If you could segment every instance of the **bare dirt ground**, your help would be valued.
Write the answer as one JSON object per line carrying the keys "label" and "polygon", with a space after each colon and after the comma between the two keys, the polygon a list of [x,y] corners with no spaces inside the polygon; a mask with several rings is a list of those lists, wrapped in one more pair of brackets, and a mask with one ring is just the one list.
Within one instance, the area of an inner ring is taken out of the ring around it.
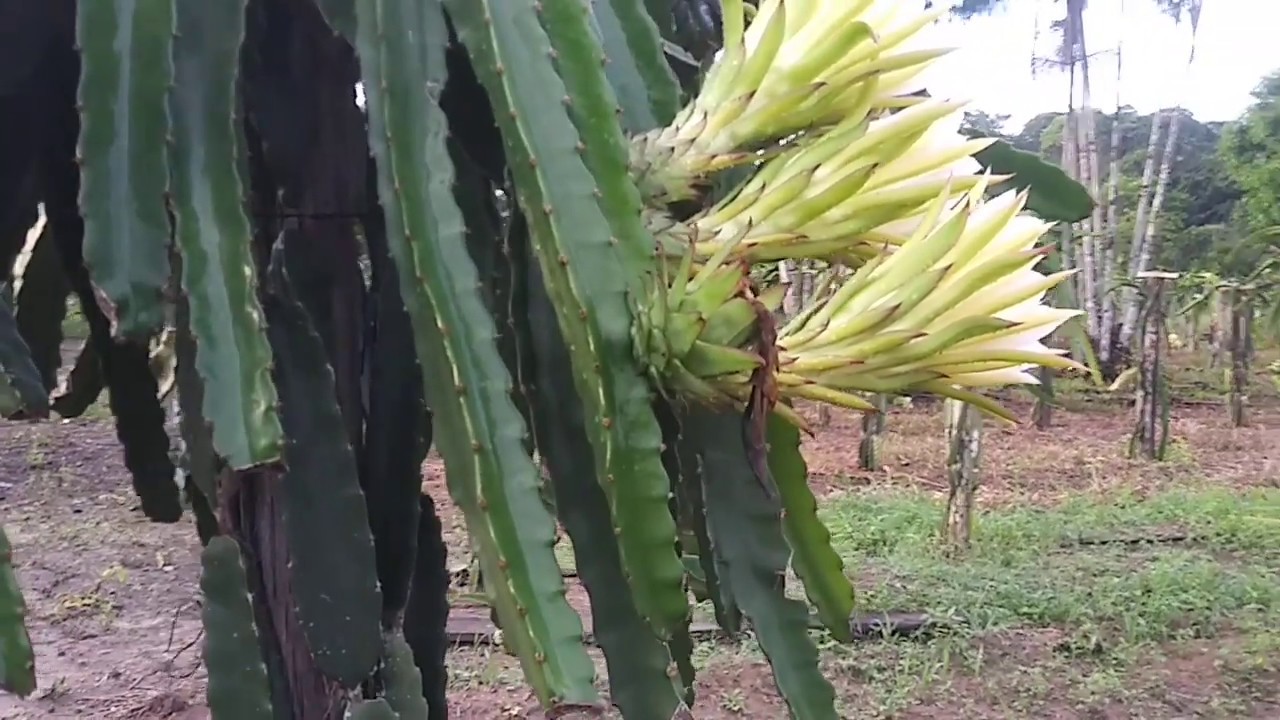
{"label": "bare dirt ground", "polygon": [[[24,701],[0,694],[0,718],[181,719],[207,719],[200,662],[200,622],[197,604],[198,545],[191,525],[152,525],[137,511],[110,422],[99,418],[37,424],[0,423],[0,514],[15,549],[14,562],[28,602],[40,684],[37,694]],[[853,650],[825,648],[825,662],[849,717],[954,718],[1101,718],[1280,717],[1280,667],[1240,668],[1222,648],[1251,642],[1251,636],[1226,634],[1159,645],[1114,674],[1084,673],[1062,649],[1063,628],[1027,626],[932,643],[926,653],[915,644],[868,644]],[[1053,504],[1082,494],[1102,497],[1119,490],[1142,496],[1175,482],[1234,488],[1276,488],[1280,482],[1280,406],[1256,408],[1251,428],[1229,429],[1223,408],[1197,405],[1174,408],[1172,462],[1155,465],[1121,460],[1131,421],[1123,407],[1089,404],[1073,412],[1059,412],[1052,431],[993,427],[984,439],[984,482],[979,501],[983,508]],[[942,492],[944,451],[937,408],[921,405],[891,412],[886,469],[875,474],[856,471],[857,418],[838,414],[806,447],[810,465],[822,493],[841,494],[889,486]],[[696,717],[776,720],[786,716],[764,661],[745,645],[704,641]],[[491,646],[456,649],[451,660],[452,717],[480,719],[526,717],[533,704],[513,660]],[[460,519],[445,500],[446,523],[458,547],[457,562],[466,562]],[[440,464],[428,461],[427,488],[442,501]],[[580,587],[570,591],[578,607],[585,605]]]}

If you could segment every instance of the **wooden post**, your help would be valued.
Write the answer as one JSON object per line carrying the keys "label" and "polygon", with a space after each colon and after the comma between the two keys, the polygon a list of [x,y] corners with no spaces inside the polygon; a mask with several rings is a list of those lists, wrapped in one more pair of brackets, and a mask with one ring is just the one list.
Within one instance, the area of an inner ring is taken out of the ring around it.
{"label": "wooden post", "polygon": [[1224,293],[1229,289],[1224,286],[1215,289],[1211,302],[1212,304],[1210,318],[1210,357],[1209,368],[1213,369],[1219,366],[1227,340],[1227,326],[1229,322],[1225,310]]}
{"label": "wooden post", "polygon": [[1052,369],[1043,366],[1036,369],[1035,373],[1040,383],[1040,391],[1036,396],[1033,408],[1033,422],[1036,428],[1041,430],[1050,429],[1052,422],[1052,415],[1054,394],[1053,381],[1054,373]]}
{"label": "wooden post", "polygon": [[803,303],[803,284],[794,261],[788,260],[783,260],[778,262],[779,281],[786,288],[782,305],[782,311],[785,319],[790,320],[801,310]]}
{"label": "wooden post", "polygon": [[870,399],[877,411],[873,413],[864,413],[861,420],[862,434],[859,446],[859,467],[864,470],[877,471],[883,467],[882,451],[888,405],[888,396],[883,394],[874,394]]}
{"label": "wooden post", "polygon": [[1227,303],[1226,307],[1229,319],[1226,347],[1231,363],[1228,375],[1228,403],[1232,427],[1242,427],[1248,424],[1246,409],[1248,402],[1248,379],[1252,348],[1251,328],[1252,324],[1252,298],[1247,288],[1228,288],[1223,291]]}
{"label": "wooden post", "polygon": [[[1033,372],[1039,383],[1039,387],[1034,390],[1035,397],[1032,414],[1034,426],[1039,430],[1048,430],[1052,424],[1054,396],[1054,379],[1055,373],[1052,368],[1041,366],[1036,368]],[[1051,334],[1046,340],[1047,345],[1054,345],[1055,336]]]}
{"label": "wooden post", "polygon": [[813,298],[817,272],[814,266],[814,260],[801,260],[798,267],[800,288],[800,297],[802,302],[802,306],[810,302]]}
{"label": "wooden post", "polygon": [[980,480],[981,430],[981,416],[976,409],[966,403],[948,398],[943,404],[946,418],[946,437],[948,445],[947,470],[949,488],[943,532],[945,545],[949,553],[958,554],[968,549],[971,537],[974,496]]}
{"label": "wooden post", "polygon": [[1168,433],[1168,402],[1166,384],[1163,375],[1163,365],[1167,340],[1166,311],[1168,288],[1172,280],[1177,278],[1177,273],[1148,272],[1139,274],[1143,306],[1139,326],[1140,344],[1137,385],[1135,395],[1135,424],[1127,452],[1132,459],[1138,457],[1154,460],[1163,459]]}
{"label": "wooden post", "polygon": [[[825,270],[819,271],[814,260],[807,260],[802,263],[801,279],[802,283],[802,292],[805,304],[810,305],[818,301],[820,295],[824,297],[828,296],[845,281],[850,273],[848,269],[841,265],[828,266]],[[831,406],[825,403],[819,403],[816,410],[816,423],[818,427],[828,427],[831,422]]]}

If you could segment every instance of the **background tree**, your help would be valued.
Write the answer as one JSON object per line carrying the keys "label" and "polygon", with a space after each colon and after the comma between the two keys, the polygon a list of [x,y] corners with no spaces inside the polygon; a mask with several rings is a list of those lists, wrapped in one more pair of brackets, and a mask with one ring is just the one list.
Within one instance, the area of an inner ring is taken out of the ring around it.
{"label": "background tree", "polygon": [[[1161,254],[1165,205],[1171,203],[1171,176],[1178,157],[1179,132],[1186,115],[1179,107],[1157,113],[1146,127],[1146,149],[1136,196],[1122,191],[1124,177],[1116,150],[1124,146],[1124,132],[1114,124],[1123,120],[1124,109],[1117,94],[1115,114],[1110,124],[1093,108],[1091,55],[1085,21],[1088,0],[1056,0],[1052,5],[1063,14],[1049,24],[1056,37],[1056,51],[1051,57],[1033,58],[1032,71],[1053,67],[1069,74],[1067,112],[1051,137],[1043,137],[1054,121],[1042,115],[1030,134],[1034,141],[1019,144],[1030,151],[1038,138],[1040,152],[1056,147],[1058,152],[1044,157],[1059,157],[1064,171],[1087,187],[1097,202],[1091,215],[1077,224],[1075,233],[1061,237],[1064,264],[1080,269],[1075,282],[1076,296],[1105,375],[1113,376],[1131,355],[1139,307],[1137,295],[1128,284],[1117,282],[1150,269]],[[1177,23],[1188,22],[1192,31],[1186,67],[1193,61],[1202,0],[1153,0],[1158,8]],[[954,15],[963,19],[989,14],[1015,1],[1028,3],[1033,0],[966,0],[953,7]],[[1117,84],[1122,70],[1121,47],[1115,48]],[[980,134],[977,113],[966,128]],[[1134,218],[1127,234],[1121,228],[1126,216]]]}
{"label": "background tree", "polygon": [[1240,120],[1229,126],[1222,135],[1220,162],[1225,166],[1226,174],[1239,189],[1241,215],[1234,219],[1248,229],[1280,225],[1280,69],[1264,79],[1253,93],[1255,101]]}

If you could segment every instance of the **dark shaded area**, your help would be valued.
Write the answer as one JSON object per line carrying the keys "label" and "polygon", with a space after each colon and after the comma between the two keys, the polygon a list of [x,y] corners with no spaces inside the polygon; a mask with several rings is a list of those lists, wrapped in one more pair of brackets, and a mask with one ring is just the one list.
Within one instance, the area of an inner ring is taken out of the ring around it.
{"label": "dark shaded area", "polygon": [[448,597],[449,579],[447,568],[447,548],[444,540],[442,524],[433,500],[428,494],[420,494],[418,501],[419,521],[415,565],[404,614],[403,632],[422,678],[423,690],[429,706],[429,720],[448,720],[448,708],[446,696],[447,674],[445,655],[451,641],[446,631],[446,624],[450,616]]}
{"label": "dark shaded area", "polygon": [[366,373],[367,407],[361,474],[375,546],[378,578],[383,590],[382,623],[389,628],[397,627],[409,595],[419,531],[419,499],[422,484],[421,467],[431,441],[431,417],[428,413],[410,319],[399,292],[397,275],[387,246],[385,221],[380,210],[370,213],[363,224],[372,267],[372,316],[367,323]]}

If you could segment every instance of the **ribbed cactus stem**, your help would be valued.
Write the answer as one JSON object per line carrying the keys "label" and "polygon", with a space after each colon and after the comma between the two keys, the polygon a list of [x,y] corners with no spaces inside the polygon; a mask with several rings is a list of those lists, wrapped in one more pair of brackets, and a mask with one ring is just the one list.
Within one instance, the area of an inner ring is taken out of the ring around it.
{"label": "ribbed cactus stem", "polygon": [[534,7],[522,3],[449,1],[446,5],[486,89],[508,149],[520,205],[529,224],[532,245],[570,351],[578,393],[583,402],[600,485],[606,494],[625,572],[640,612],[664,640],[687,622],[689,607],[683,584],[684,569],[674,548],[675,525],[667,506],[668,480],[660,461],[661,434],[651,407],[651,389],[636,366],[632,340],[632,310],[638,278],[651,271],[652,259],[637,260],[625,247],[627,240],[617,234],[621,219],[606,217],[597,198],[604,198],[606,191],[583,163],[582,144],[608,141],[575,128],[565,105],[545,101],[568,96],[565,84],[547,61],[553,50]]}

